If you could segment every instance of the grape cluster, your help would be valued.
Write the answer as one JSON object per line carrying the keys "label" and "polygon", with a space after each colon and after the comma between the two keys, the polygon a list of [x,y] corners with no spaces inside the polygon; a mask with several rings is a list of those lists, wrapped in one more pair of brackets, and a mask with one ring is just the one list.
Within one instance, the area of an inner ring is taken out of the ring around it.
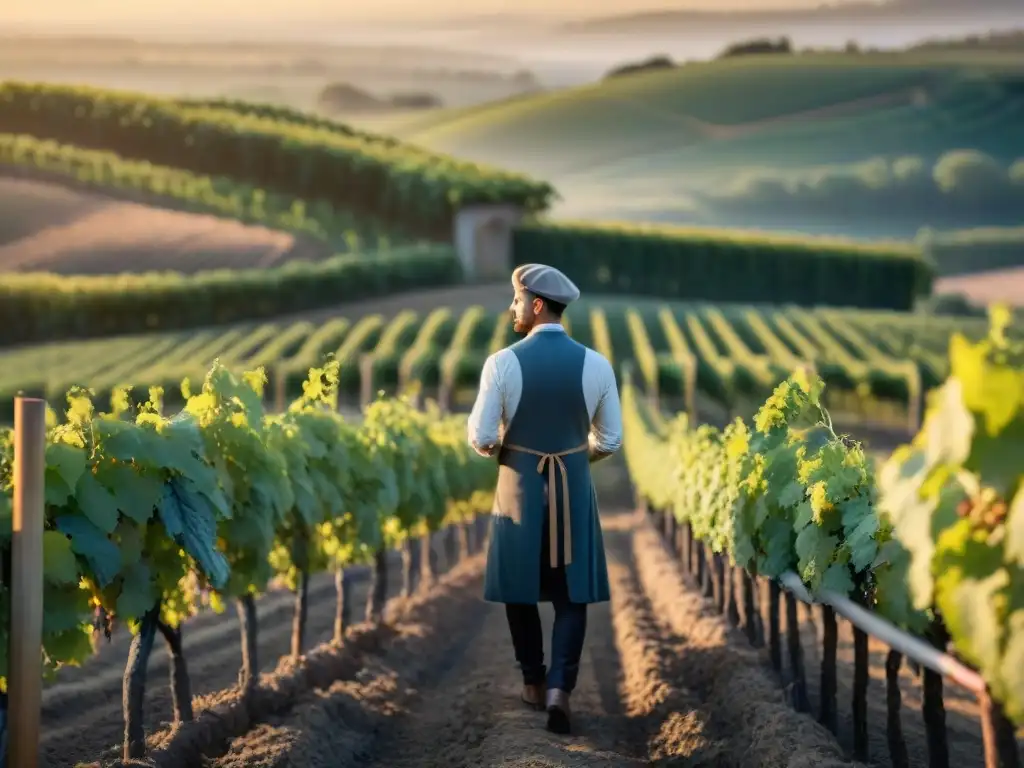
{"label": "grape cluster", "polygon": [[1007,503],[994,488],[984,487],[976,498],[968,498],[961,501],[957,506],[957,514],[960,518],[969,519],[975,526],[991,531],[1005,524],[1009,508]]}

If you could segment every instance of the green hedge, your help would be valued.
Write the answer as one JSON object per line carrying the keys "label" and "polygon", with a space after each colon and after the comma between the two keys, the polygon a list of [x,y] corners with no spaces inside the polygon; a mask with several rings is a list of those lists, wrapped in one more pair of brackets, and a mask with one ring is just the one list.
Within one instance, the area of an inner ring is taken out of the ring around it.
{"label": "green hedge", "polygon": [[1001,228],[993,227],[939,232],[923,229],[917,234],[917,242],[934,264],[938,274],[944,276],[965,274],[1024,266],[1024,227],[1013,227]]}
{"label": "green hedge", "polygon": [[242,110],[239,106],[191,105],[141,94],[86,87],[0,82],[0,124],[5,132],[27,134],[87,148],[112,151],[127,159],[139,159],[208,176],[230,178],[303,200],[325,200],[334,207],[365,215],[414,235],[446,241],[451,238],[452,216],[461,206],[474,203],[513,203],[533,212],[546,209],[555,191],[550,185],[517,174],[426,151],[418,147],[309,120],[304,122],[290,112],[286,119],[267,109]]}
{"label": "green hedge", "polygon": [[147,161],[126,159],[106,150],[92,150],[32,136],[0,133],[0,168],[4,175],[59,183],[68,186],[96,190],[109,196],[122,196],[132,201],[175,210],[208,214],[304,236],[327,242],[339,253],[381,249],[412,242],[399,230],[386,230],[368,215],[355,216],[349,210],[337,209],[324,200],[304,200],[276,193],[230,178],[205,176],[177,168],[158,165]]}
{"label": "green hedge", "polygon": [[534,221],[519,226],[513,234],[513,259],[516,264],[542,262],[564,270],[584,293],[645,295],[668,298],[755,303],[786,303],[805,306],[826,305],[898,310],[911,310],[916,296],[930,292],[932,273],[929,265],[917,247],[896,244],[872,245],[820,238],[782,236],[759,233],[613,223],[602,224]]}
{"label": "green hedge", "polygon": [[239,321],[261,319],[419,288],[449,285],[462,281],[461,265],[450,246],[411,246],[381,254],[337,256],[320,262],[293,262],[277,269],[217,270],[187,276],[176,273],[156,273],[69,277],[52,274],[0,274],[0,341],[2,345],[125,334],[149,330],[175,330]]}

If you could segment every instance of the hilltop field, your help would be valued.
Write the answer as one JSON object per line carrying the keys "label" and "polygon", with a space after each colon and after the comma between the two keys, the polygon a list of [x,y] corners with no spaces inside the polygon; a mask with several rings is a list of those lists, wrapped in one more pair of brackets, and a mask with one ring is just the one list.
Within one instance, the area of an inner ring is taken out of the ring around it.
{"label": "hilltop field", "polygon": [[922,225],[945,228],[1017,224],[1024,199],[1024,66],[1013,52],[927,51],[908,53],[843,53],[747,55],[612,78],[582,87],[382,121],[377,126],[417,145],[541,176],[551,181],[563,195],[556,213],[577,218],[616,218],[831,232],[863,237],[912,237]]}

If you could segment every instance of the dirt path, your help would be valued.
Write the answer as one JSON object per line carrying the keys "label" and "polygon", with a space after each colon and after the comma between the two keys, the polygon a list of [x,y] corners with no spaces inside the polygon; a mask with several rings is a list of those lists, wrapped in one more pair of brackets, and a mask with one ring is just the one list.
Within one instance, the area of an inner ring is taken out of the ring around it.
{"label": "dirt path", "polygon": [[[73,766],[77,761],[119,755],[123,724],[121,705],[123,672],[132,636],[121,627],[109,643],[103,642],[97,655],[80,668],[64,668],[55,682],[44,689],[42,708],[42,727],[44,735],[41,752],[41,767]],[[198,712],[205,698],[235,685],[242,658],[238,622],[233,605],[223,614],[203,613],[186,623],[183,633],[184,649]],[[258,599],[258,662],[262,672],[272,672],[281,657],[289,653],[293,596],[287,591],[277,591]],[[172,717],[168,656],[159,638],[150,659],[144,716],[147,733],[151,733],[168,724]],[[330,640],[333,631],[335,592],[332,576],[320,575],[311,584],[308,635],[309,647]],[[353,615],[358,620],[364,613],[369,580],[367,569],[354,570]],[[392,596],[399,592],[401,564],[397,552],[390,561],[389,592]]]}
{"label": "dirt path", "polygon": [[[545,715],[525,708],[518,698],[522,679],[514,664],[503,607],[479,602],[480,573],[438,606],[403,620],[397,639],[352,678],[307,696],[300,706],[234,740],[227,751],[209,764],[218,768],[361,765],[394,768],[468,768],[472,766],[513,766],[524,768],[663,765],[667,766],[846,765],[830,736],[814,723],[791,712],[754,653],[739,657],[724,649],[735,641],[724,630],[701,641],[678,634],[655,601],[675,603],[682,597],[677,584],[646,572],[642,564],[664,550],[645,521],[633,512],[611,511],[602,515],[613,600],[589,610],[587,639],[577,690],[573,693],[574,733],[559,737],[545,730]],[[727,655],[731,672],[761,684],[747,699],[716,700],[711,689],[699,692],[691,687],[711,645]],[[598,491],[610,509],[622,510],[623,469],[614,466],[602,468],[608,489]],[[753,707],[772,726],[787,730],[784,739],[765,732],[748,733],[743,719]],[[542,608],[546,639],[550,636],[551,610]],[[788,719],[796,719],[802,726],[792,729]]]}

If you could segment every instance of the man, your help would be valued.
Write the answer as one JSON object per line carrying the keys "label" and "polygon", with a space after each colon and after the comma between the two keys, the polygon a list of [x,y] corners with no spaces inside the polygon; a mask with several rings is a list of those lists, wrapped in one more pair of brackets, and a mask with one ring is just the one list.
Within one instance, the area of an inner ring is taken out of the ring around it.
{"label": "man", "polygon": [[[510,310],[516,332],[527,334],[523,340],[488,357],[483,367],[480,390],[468,423],[469,441],[479,454],[499,457],[499,473],[492,515],[483,599],[505,604],[516,659],[525,680],[521,699],[536,710],[548,709],[548,729],[560,734],[570,732],[569,696],[576,685],[586,626],[586,605],[610,600],[605,554],[589,463],[611,455],[621,447],[621,411],[613,368],[607,358],[569,338],[560,322],[566,305],[579,298],[579,290],[563,273],[546,265],[528,264],[515,269],[512,279],[515,294]],[[543,641],[538,602],[552,602],[555,611],[550,668],[545,674]]]}

